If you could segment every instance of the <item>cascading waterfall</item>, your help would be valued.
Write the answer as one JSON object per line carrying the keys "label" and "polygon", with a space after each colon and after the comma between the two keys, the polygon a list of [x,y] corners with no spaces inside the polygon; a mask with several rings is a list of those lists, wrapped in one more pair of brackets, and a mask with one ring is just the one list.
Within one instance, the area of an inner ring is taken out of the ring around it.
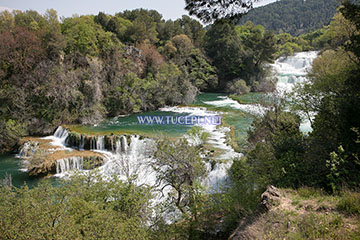
{"label": "cascading waterfall", "polygon": [[22,158],[26,158],[28,157],[38,150],[39,144],[37,143],[29,142],[25,142],[22,146],[17,156],[17,157]]}
{"label": "cascading waterfall", "polygon": [[125,136],[122,136],[121,139],[121,147],[123,152],[127,152],[128,147],[127,140]]}
{"label": "cascading waterfall", "polygon": [[296,53],[295,55],[286,57],[282,57],[277,60],[272,65],[273,69],[276,71],[278,79],[277,88],[280,92],[291,92],[295,84],[304,82],[306,80],[306,76],[308,72],[311,68],[313,60],[318,56],[318,52],[314,51],[304,52]]}
{"label": "cascading waterfall", "polygon": [[116,141],[115,152],[115,153],[120,154],[122,150],[121,147],[121,140],[120,139]]}
{"label": "cascading waterfall", "polygon": [[140,137],[132,134],[129,148],[127,150],[127,142],[125,136],[121,137],[116,143],[116,149],[115,153],[107,152],[108,160],[100,169],[102,173],[106,176],[118,175],[122,180],[127,181],[133,181],[140,185],[145,184],[150,186],[154,186],[156,181],[156,174],[151,165],[152,160],[152,152],[150,151],[154,149],[154,141],[150,139],[140,139]]}
{"label": "cascading waterfall", "polygon": [[63,174],[72,170],[83,170],[83,158],[81,157],[71,157],[69,158],[61,159],[57,161],[56,166],[56,173],[59,174]]}
{"label": "cascading waterfall", "polygon": [[56,137],[62,139],[66,138],[68,135],[68,131],[65,129],[61,127],[63,126],[59,126],[55,132],[54,135]]}
{"label": "cascading waterfall", "polygon": [[82,135],[81,134],[80,143],[79,149],[82,150],[84,149],[85,143],[85,137]]}
{"label": "cascading waterfall", "polygon": [[[318,52],[314,51],[309,52],[303,52],[297,53],[293,56],[291,56],[284,58],[280,58],[272,65],[274,69],[277,73],[278,80],[277,87],[278,92],[283,93],[291,93],[296,83],[302,83],[306,81],[306,76],[311,69],[314,59],[318,56]],[[310,123],[309,119],[305,119],[300,126],[301,131],[306,134],[312,131],[311,123]]]}
{"label": "cascading waterfall", "polygon": [[[207,143],[211,144],[214,147],[222,151],[222,154],[216,157],[217,162],[213,168],[212,168],[210,163],[206,163],[207,171],[208,175],[202,182],[205,187],[210,191],[218,191],[222,185],[223,187],[228,179],[227,174],[227,170],[231,167],[234,158],[238,158],[242,156],[242,154],[238,153],[230,146],[226,142],[227,138],[226,136],[230,129],[226,127],[218,127],[214,125],[199,125],[203,130],[209,134]],[[200,116],[209,116],[218,115],[219,113],[207,110],[206,108],[192,107],[169,107],[160,109],[162,111],[167,111],[179,113],[187,113],[191,115]],[[227,98],[222,98],[221,100],[217,101],[213,104],[210,105],[219,105],[223,106],[223,100],[227,105],[231,99]],[[209,104],[212,102],[206,102],[206,104]]]}
{"label": "cascading waterfall", "polygon": [[98,136],[96,140],[96,150],[99,150],[104,151],[105,149],[104,136]]}
{"label": "cascading waterfall", "polygon": [[60,141],[61,145],[65,145],[66,140],[69,134],[68,130],[63,128],[60,125],[55,132],[53,136],[56,138],[58,138]]}

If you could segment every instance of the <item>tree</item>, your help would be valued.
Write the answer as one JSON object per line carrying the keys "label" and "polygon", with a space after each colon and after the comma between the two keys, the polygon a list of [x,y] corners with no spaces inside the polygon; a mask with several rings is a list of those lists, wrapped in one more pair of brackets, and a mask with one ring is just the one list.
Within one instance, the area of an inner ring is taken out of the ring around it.
{"label": "tree", "polygon": [[268,78],[265,63],[273,62],[275,50],[275,39],[273,34],[264,30],[263,26],[256,26],[250,22],[242,26],[235,27],[230,21],[222,20],[213,24],[206,34],[205,41],[205,49],[207,53],[212,59],[219,72],[220,88],[224,88],[228,82],[238,78],[242,79],[255,91],[262,88],[257,87],[257,85],[267,85]]}
{"label": "tree", "polygon": [[181,228],[185,225],[182,235],[191,240],[195,233],[195,227],[202,209],[202,193],[200,185],[200,181],[205,177],[206,171],[204,163],[200,155],[200,146],[191,146],[184,137],[176,142],[165,139],[157,142],[157,149],[154,155],[156,159],[152,165],[154,169],[158,174],[158,178],[157,179],[159,186],[162,186],[162,190],[170,186],[170,191],[168,196],[169,200],[168,206],[166,206],[171,215],[172,204],[176,207],[176,211],[180,211],[181,215],[175,219],[180,225],[176,228]]}
{"label": "tree", "polygon": [[209,57],[213,59],[213,62],[219,71],[220,84],[226,82],[240,76],[243,71],[243,62],[242,60],[243,50],[241,42],[236,33],[235,28],[229,21],[218,21],[210,28],[206,34],[205,41],[205,49]]}
{"label": "tree", "polygon": [[189,12],[190,15],[194,15],[200,19],[205,23],[209,23],[215,20],[224,19],[232,19],[237,18],[244,14],[246,10],[252,8],[254,0],[226,0],[222,1],[214,0],[185,0],[186,5],[185,9]]}
{"label": "tree", "polygon": [[[334,36],[341,36],[340,46],[334,45],[332,50],[324,51],[314,62],[309,82],[301,88],[297,95],[300,100],[297,108],[305,111],[316,111],[316,115],[312,123],[313,131],[310,135],[308,144],[312,146],[306,153],[305,158],[311,161],[318,174],[314,182],[330,191],[337,190],[343,186],[352,187],[357,187],[360,181],[358,175],[354,173],[359,171],[359,151],[358,144],[360,124],[358,116],[360,97],[359,98],[360,86],[357,80],[359,77],[359,59],[357,55],[359,46],[356,40],[359,36],[358,30],[349,35],[343,34],[344,29],[338,27],[338,24],[330,24]],[[358,5],[347,2],[341,10],[344,15],[357,30],[360,26],[357,23],[357,17],[360,11]],[[348,10],[353,15],[346,15]]]}
{"label": "tree", "polygon": [[1,239],[74,239],[147,239],[149,236],[147,232],[146,222],[149,218],[151,209],[149,205],[149,189],[142,187],[136,187],[129,183],[124,183],[115,177],[105,181],[98,173],[88,172],[85,174],[73,176],[67,181],[62,182],[60,186],[53,186],[48,182],[30,189],[26,186],[19,188],[0,187],[0,219],[1,223],[0,234]]}
{"label": "tree", "polygon": [[22,27],[17,27],[11,31],[3,32],[0,36],[0,67],[2,72],[1,74],[4,79],[9,78],[12,74],[25,73],[34,69],[34,68],[44,57],[44,52],[41,46],[41,40],[34,33],[27,29]]}

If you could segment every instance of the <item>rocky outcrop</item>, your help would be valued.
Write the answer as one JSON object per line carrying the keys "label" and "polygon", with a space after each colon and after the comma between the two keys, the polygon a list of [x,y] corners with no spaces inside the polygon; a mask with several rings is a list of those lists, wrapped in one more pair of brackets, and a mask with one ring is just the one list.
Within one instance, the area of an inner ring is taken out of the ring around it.
{"label": "rocky outcrop", "polygon": [[54,174],[61,173],[65,171],[76,169],[81,170],[89,170],[101,166],[105,160],[105,156],[101,153],[90,151],[79,151],[75,149],[70,151],[61,148],[50,144],[51,140],[39,138],[26,138],[21,141],[20,150],[18,156],[23,159],[23,164],[30,176],[35,177],[41,177]]}
{"label": "rocky outcrop", "polygon": [[273,186],[269,186],[266,190],[261,196],[261,200],[254,215],[248,217],[241,220],[239,225],[232,235],[231,235],[229,239],[234,240],[262,239],[258,236],[262,236],[264,231],[263,227],[264,225],[262,215],[266,213],[272,209],[280,204],[280,200],[281,194],[279,189]]}

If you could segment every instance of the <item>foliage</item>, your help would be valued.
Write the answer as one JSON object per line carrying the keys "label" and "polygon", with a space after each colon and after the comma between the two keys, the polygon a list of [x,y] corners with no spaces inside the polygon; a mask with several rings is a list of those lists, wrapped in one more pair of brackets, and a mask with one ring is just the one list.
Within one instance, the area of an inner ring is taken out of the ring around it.
{"label": "foliage", "polygon": [[205,41],[205,49],[207,53],[213,60],[215,65],[219,71],[220,87],[224,88],[228,82],[238,78],[245,80],[246,84],[252,88],[252,90],[256,90],[256,85],[267,80],[267,72],[264,64],[273,61],[273,55],[275,52],[275,40],[273,34],[264,30],[264,28],[260,26],[256,26],[250,22],[243,26],[239,26],[235,27],[231,22],[223,20],[213,24],[206,34]]}
{"label": "foliage", "polygon": [[190,15],[194,15],[200,19],[205,23],[209,23],[216,20],[224,19],[228,19],[239,18],[246,10],[251,8],[254,1],[248,0],[234,0],[216,1],[210,0],[212,1],[206,0],[185,0],[186,4],[185,8],[189,13]]}
{"label": "foliage", "polygon": [[266,113],[262,119],[254,121],[254,130],[249,135],[249,139],[250,149],[246,156],[246,162],[255,176],[253,180],[257,185],[265,187],[269,184],[284,187],[299,187],[307,181],[304,173],[308,166],[304,166],[304,153],[306,148],[304,142],[303,137],[299,130],[300,118],[293,114],[285,112],[275,108]]}
{"label": "foliage", "polygon": [[149,191],[144,187],[140,188],[134,186],[130,183],[123,183],[115,177],[106,182],[97,174],[89,171],[86,175],[78,175],[56,187],[52,186],[48,183],[43,183],[31,190],[26,186],[19,188],[0,187],[0,194],[0,219],[1,223],[0,232],[1,239],[42,239],[46,238],[63,239],[148,239],[146,223],[149,215]]}
{"label": "foliage", "polygon": [[245,81],[240,79],[238,80],[236,80],[233,82],[228,83],[228,84],[227,88],[230,93],[239,95],[246,94],[250,92],[250,88],[247,86]]}
{"label": "foliage", "polygon": [[[57,11],[50,9],[43,16],[34,11],[18,11],[1,13],[0,18],[0,80],[0,108],[1,112],[0,127],[2,133],[1,151],[7,151],[15,147],[17,139],[24,135],[50,135],[56,126],[66,123],[97,123],[106,117],[156,109],[165,105],[179,104],[192,102],[198,91],[217,87],[217,74],[209,59],[202,51],[202,41],[205,31],[199,22],[186,16],[174,21],[165,21],[157,11],[141,9],[119,13],[112,17],[101,12],[95,16],[75,16],[58,21]],[[10,127],[14,120],[16,127]],[[169,51],[173,45],[174,51]]]}
{"label": "foliage", "polygon": [[204,164],[199,154],[199,149],[195,146],[193,147],[188,145],[188,143],[184,138],[175,144],[166,140],[158,142],[157,150],[155,153],[156,161],[153,166],[159,175],[158,181],[166,183],[164,187],[168,185],[172,187],[175,191],[174,202],[176,206],[183,214],[187,214],[188,209],[187,208],[194,204],[195,191],[196,182],[200,180],[200,177],[204,177],[205,171]]}
{"label": "foliage", "polygon": [[339,4],[338,0],[281,0],[267,5],[250,10],[246,15],[241,18],[239,22],[243,24],[249,21],[262,25],[267,29],[279,34],[284,33],[289,33],[294,36],[298,36],[321,28],[326,25],[328,25],[331,19],[334,15]]}

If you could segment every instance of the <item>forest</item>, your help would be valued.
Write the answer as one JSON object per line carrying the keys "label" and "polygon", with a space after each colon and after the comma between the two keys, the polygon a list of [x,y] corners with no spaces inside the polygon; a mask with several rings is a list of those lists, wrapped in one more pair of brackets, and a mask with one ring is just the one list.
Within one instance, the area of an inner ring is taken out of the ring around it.
{"label": "forest", "polygon": [[[138,9],[131,11],[125,11],[112,16],[101,13],[95,16],[77,16],[63,19],[60,23],[55,10],[48,10],[43,16],[34,11],[2,12],[0,18],[0,58],[1,66],[0,107],[1,111],[0,130],[3,137],[0,141],[0,151],[9,151],[15,146],[19,137],[29,135],[49,135],[58,125],[71,123],[94,124],[105,118],[125,114],[153,110],[163,106],[191,103],[199,91],[222,91],[236,79],[243,79],[252,91],[263,91],[267,88],[271,89],[271,83],[262,77],[265,73],[261,66],[273,59],[272,54],[276,51],[274,35],[266,31],[260,26],[249,24],[244,27],[236,27],[226,22],[207,32],[199,22],[186,16],[174,21],[165,21],[159,13],[153,10]],[[212,51],[219,43],[229,45],[229,53]],[[236,69],[238,64],[242,64],[241,71]],[[255,49],[251,48],[252,43],[259,46]],[[224,70],[223,63],[229,63]],[[225,54],[235,54],[232,58]],[[236,62],[231,61],[236,58]]]}
{"label": "forest", "polygon": [[[329,20],[319,21],[310,17],[312,13],[290,5],[289,0],[283,0],[268,6],[267,12],[244,16],[241,26],[232,18],[217,19],[207,30],[199,21],[184,15],[181,19],[165,21],[157,11],[140,9],[110,15],[100,12],[96,15],[75,16],[59,20],[56,11],[52,9],[42,15],[34,11],[5,11],[0,14],[0,152],[9,152],[17,148],[22,137],[51,135],[58,126],[65,124],[94,124],[110,117],[159,109],[160,107],[191,104],[200,92],[225,92],[239,96],[250,93],[276,93],[276,80],[269,66],[279,57],[285,58],[301,51],[318,51],[318,56],[314,61],[305,82],[297,85],[292,93],[267,104],[265,114],[255,117],[248,134],[247,143],[241,150],[243,155],[235,159],[228,171],[229,183],[219,192],[206,191],[200,180],[206,175],[206,167],[202,157],[209,153],[205,141],[207,136],[194,127],[188,134],[200,135],[200,145],[191,145],[186,137],[175,140],[167,137],[156,141],[156,150],[152,153],[156,160],[150,164],[158,175],[156,181],[170,187],[171,191],[165,202],[154,203],[154,193],[148,185],[135,185],[135,180],[126,182],[115,175],[105,180],[97,170],[76,174],[55,184],[44,182],[33,188],[11,186],[11,175],[0,182],[0,239],[330,239],[358,239],[360,235],[360,117],[360,17],[360,4],[345,0],[335,12],[330,8],[315,16]],[[265,191],[272,184],[287,196],[297,195],[289,208],[300,208],[311,214],[299,216],[290,211],[269,212],[268,219],[260,223],[265,230],[259,235],[243,234],[245,221],[256,222]],[[282,19],[290,27],[285,30],[279,22],[259,22],[254,16],[265,19],[282,4],[287,6]],[[311,123],[312,132],[305,134],[299,130],[304,117]],[[299,24],[305,18],[318,25]],[[286,16],[298,16],[294,25]],[[315,210],[308,206],[316,200],[318,205]],[[308,0],[304,4],[311,8],[314,1]],[[309,205],[300,205],[300,200]],[[266,224],[275,221],[271,227]]]}
{"label": "forest", "polygon": [[340,1],[334,0],[281,0],[262,7],[256,8],[251,10],[238,21],[243,24],[248,21],[264,26],[266,29],[274,31],[276,33],[290,33],[291,35],[298,36],[318,29],[329,24],[336,11]]}

